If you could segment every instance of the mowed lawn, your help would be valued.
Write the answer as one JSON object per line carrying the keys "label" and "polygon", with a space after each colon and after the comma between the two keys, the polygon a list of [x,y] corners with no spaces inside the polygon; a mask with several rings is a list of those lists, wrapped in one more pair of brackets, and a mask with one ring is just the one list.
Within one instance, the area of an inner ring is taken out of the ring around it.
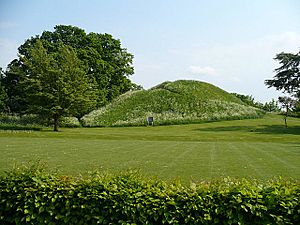
{"label": "mowed lawn", "polygon": [[190,179],[203,180],[227,176],[234,177],[252,177],[260,179],[267,179],[276,176],[292,177],[300,180],[300,119],[288,118],[289,128],[285,129],[282,115],[267,115],[261,119],[239,120],[186,125],[143,127],[97,128],[89,128],[61,129],[61,132],[56,133],[49,130],[41,131],[0,131],[0,172],[10,169],[15,163],[19,164],[39,160],[46,162],[50,169],[57,170],[63,174],[83,174],[95,170],[116,172],[131,169],[136,169],[147,175],[157,176],[163,179],[181,178],[186,181]]}

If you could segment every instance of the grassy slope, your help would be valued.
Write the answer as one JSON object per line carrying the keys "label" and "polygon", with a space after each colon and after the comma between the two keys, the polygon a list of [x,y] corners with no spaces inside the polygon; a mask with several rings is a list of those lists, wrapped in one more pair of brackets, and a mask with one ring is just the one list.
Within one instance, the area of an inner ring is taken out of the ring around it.
{"label": "grassy slope", "polygon": [[148,116],[153,116],[156,124],[173,124],[194,123],[204,121],[231,119],[240,118],[251,118],[256,117],[262,112],[254,108],[244,105],[239,99],[219,88],[207,83],[196,81],[181,80],[173,82],[165,82],[147,91],[143,90],[141,91],[129,92],[121,96],[104,108],[94,111],[82,119],[85,126],[109,126],[144,125]]}
{"label": "grassy slope", "polygon": [[49,164],[49,168],[58,168],[63,173],[74,174],[94,169],[116,171],[130,168],[139,169],[145,174],[156,175],[164,179],[173,178],[178,176],[186,180],[190,178],[201,179],[209,179],[223,176],[246,177],[253,177],[266,179],[276,175],[291,176],[300,179],[300,119],[289,118],[290,127],[286,130],[283,125],[283,120],[281,116],[268,115],[261,119],[255,119],[227,121],[197,124],[168,126],[148,127],[94,128],[63,129],[63,132],[56,133],[48,131],[10,131],[0,131],[0,171],[10,168],[14,162],[19,163],[37,159],[41,159]]}

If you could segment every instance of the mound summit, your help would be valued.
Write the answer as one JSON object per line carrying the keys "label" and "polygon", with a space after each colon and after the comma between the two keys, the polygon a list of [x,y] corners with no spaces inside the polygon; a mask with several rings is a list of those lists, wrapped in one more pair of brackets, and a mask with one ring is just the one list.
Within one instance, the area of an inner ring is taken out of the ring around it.
{"label": "mound summit", "polygon": [[203,82],[191,80],[180,80],[172,82],[164,82],[148,90],[130,91],[120,96],[104,107],[94,111],[82,118],[82,122],[84,126],[138,126],[147,124],[147,117],[154,117],[154,124],[159,125],[175,124],[196,123],[208,121],[229,120],[234,119],[255,118],[260,116],[264,113],[256,108],[246,105],[239,99],[233,95],[211,84]]}

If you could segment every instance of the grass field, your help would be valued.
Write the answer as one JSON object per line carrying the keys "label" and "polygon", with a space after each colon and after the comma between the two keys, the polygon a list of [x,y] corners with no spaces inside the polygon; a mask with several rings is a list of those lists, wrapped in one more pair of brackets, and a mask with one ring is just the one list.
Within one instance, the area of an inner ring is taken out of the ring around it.
{"label": "grass field", "polygon": [[50,169],[58,169],[61,174],[72,174],[85,173],[90,170],[117,171],[129,169],[138,169],[144,174],[157,176],[164,179],[170,179],[179,177],[185,181],[192,179],[199,180],[215,178],[226,176],[237,177],[254,177],[260,179],[266,179],[276,176],[292,177],[300,179],[300,119],[288,118],[289,128],[285,130],[282,116],[276,115],[267,115],[261,119],[255,119],[215,122],[199,124],[149,127],[90,128],[66,128],[57,134],[49,130],[37,131],[14,131],[0,130],[0,172],[11,168],[15,163],[19,164],[37,160],[41,160],[47,163]]}

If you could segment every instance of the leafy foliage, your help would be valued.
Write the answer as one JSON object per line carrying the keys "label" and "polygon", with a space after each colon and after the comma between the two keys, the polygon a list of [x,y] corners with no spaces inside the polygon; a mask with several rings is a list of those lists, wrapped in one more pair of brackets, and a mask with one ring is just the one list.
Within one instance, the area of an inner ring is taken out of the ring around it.
{"label": "leafy foliage", "polygon": [[3,77],[2,80],[3,85],[5,89],[7,95],[6,110],[9,113],[17,113],[22,114],[26,113],[26,109],[28,108],[28,103],[25,97],[24,84],[23,82],[26,76],[26,73],[27,69],[25,69],[23,63],[19,60],[15,59],[8,65]]}
{"label": "leafy foliage", "polygon": [[[0,114],[0,129],[3,130],[41,130],[50,126],[53,122],[52,120],[35,114],[28,114],[20,116],[18,115],[14,115]],[[81,127],[80,123],[76,117],[62,117],[59,124],[60,127]]]}
{"label": "leafy foliage", "polygon": [[[133,84],[128,77],[133,74],[134,70],[132,65],[133,55],[127,52],[126,48],[122,48],[120,40],[114,39],[111,35],[107,34],[90,33],[86,34],[84,30],[73,26],[59,25],[54,27],[54,31],[44,31],[41,35],[37,35],[25,41],[18,49],[20,57],[14,60],[8,65],[4,78],[4,85],[8,95],[8,100],[7,107],[9,113],[24,113],[28,107],[28,102],[24,95],[26,92],[23,80],[29,75],[31,75],[28,65],[23,62],[22,58],[26,58],[29,61],[33,61],[32,49],[37,45],[37,42],[41,42],[47,54],[58,57],[61,52],[61,46],[69,46],[68,48],[75,52],[81,64],[85,66],[87,75],[97,84],[92,84],[98,97],[97,102],[98,107],[105,105],[109,101],[123,93],[139,86]],[[78,111],[76,117],[81,118],[84,114]]]}
{"label": "leafy foliage", "polygon": [[265,84],[269,87],[274,87],[278,90],[282,90],[299,98],[300,98],[300,52],[296,54],[290,53],[285,53],[283,52],[276,55],[275,60],[278,60],[281,65],[281,66],[276,69],[275,70],[276,74],[273,79],[267,80],[266,79]]}
{"label": "leafy foliage", "polygon": [[259,117],[263,112],[256,108],[245,105],[239,99],[219,88],[207,83],[196,81],[181,80],[173,82],[165,82],[149,90],[143,90],[128,92],[116,99],[110,104],[83,117],[82,122],[84,126],[114,126],[147,125],[146,119],[150,116],[154,116],[154,124],[173,124],[194,123],[206,121],[249,118]]}
{"label": "leafy foliage", "polygon": [[3,112],[5,110],[7,98],[7,95],[4,89],[3,82],[2,83],[3,79],[3,72],[1,66],[0,68],[0,112]]}
{"label": "leafy foliage", "polygon": [[182,186],[180,182],[168,183],[159,180],[144,178],[135,173],[129,172],[118,175],[106,175],[95,173],[86,178],[78,178],[54,175],[45,172],[40,168],[36,166],[23,170],[17,169],[0,177],[0,223],[5,224],[300,224],[299,212],[300,208],[300,186],[298,182],[290,180],[276,179],[264,183],[254,180],[238,180],[226,178],[222,180],[203,183],[192,183],[188,186]]}
{"label": "leafy foliage", "polygon": [[231,93],[235,96],[241,100],[241,101],[250,106],[257,107],[259,106],[259,103],[255,101],[254,97],[251,95],[246,95],[235,93]]}
{"label": "leafy foliage", "polygon": [[29,69],[30,75],[28,75],[24,81],[26,88],[26,97],[29,103],[29,111],[45,116],[48,118],[53,118],[54,130],[57,131],[60,117],[64,116],[71,115],[80,117],[96,106],[96,95],[94,88],[93,78],[88,77],[85,72],[85,70],[72,47],[62,44],[58,47],[58,53],[48,54],[41,41],[37,41],[29,53],[29,57],[21,59]]}
{"label": "leafy foliage", "polygon": [[269,102],[265,102],[264,106],[263,104],[263,109],[268,112],[279,112],[280,110],[280,106],[279,108],[278,102],[273,99]]}

